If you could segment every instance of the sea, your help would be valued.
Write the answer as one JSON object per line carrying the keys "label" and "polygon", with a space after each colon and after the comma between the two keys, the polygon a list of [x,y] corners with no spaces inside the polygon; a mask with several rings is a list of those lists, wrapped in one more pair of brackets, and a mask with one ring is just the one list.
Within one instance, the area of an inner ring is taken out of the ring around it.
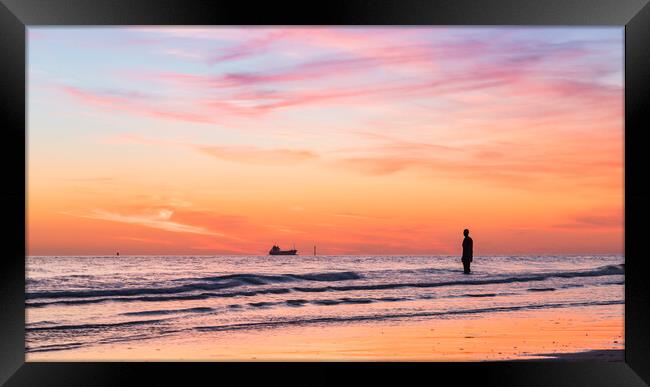
{"label": "sea", "polygon": [[474,258],[471,274],[463,274],[460,258],[453,256],[119,256],[29,256],[26,265],[26,353],[90,349],[121,342],[129,342],[135,346],[149,339],[195,335],[200,332],[280,329],[288,326],[308,329],[312,326],[424,319],[462,319],[521,310],[574,308],[624,303],[624,257],[620,255],[580,255],[479,256]]}

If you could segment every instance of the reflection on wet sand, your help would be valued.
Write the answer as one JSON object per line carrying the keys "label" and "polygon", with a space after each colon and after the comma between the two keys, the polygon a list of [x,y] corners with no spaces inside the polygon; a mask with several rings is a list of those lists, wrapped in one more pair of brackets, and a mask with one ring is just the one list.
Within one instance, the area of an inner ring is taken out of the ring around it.
{"label": "reflection on wet sand", "polygon": [[46,361],[50,358],[65,361],[121,360],[134,361],[158,360],[217,361],[308,361],[312,360],[335,361],[472,361],[542,359],[577,360],[607,360],[622,361],[623,339],[624,334],[623,305],[609,305],[567,309],[522,311],[495,313],[488,316],[465,316],[461,319],[449,318],[436,318],[365,323],[361,322],[340,325],[300,326],[252,331],[206,332],[191,336],[171,337],[97,347],[57,352],[28,353],[27,361]]}

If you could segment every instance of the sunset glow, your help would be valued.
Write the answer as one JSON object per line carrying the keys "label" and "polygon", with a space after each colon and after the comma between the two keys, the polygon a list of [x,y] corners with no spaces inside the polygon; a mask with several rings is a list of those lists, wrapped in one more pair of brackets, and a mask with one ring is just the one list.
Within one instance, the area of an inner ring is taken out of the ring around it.
{"label": "sunset glow", "polygon": [[29,255],[200,254],[265,254],[274,243],[310,255],[315,244],[320,254],[459,254],[463,228],[472,230],[476,254],[554,254],[623,253],[624,154],[623,87],[623,28],[188,28],[156,27],[106,28],[29,28],[28,52],[27,238]]}

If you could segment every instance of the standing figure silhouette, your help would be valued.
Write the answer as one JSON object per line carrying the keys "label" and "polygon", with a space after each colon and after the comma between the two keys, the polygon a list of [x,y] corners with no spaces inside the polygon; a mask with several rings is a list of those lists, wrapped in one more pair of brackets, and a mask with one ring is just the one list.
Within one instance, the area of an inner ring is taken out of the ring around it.
{"label": "standing figure silhouette", "polygon": [[471,237],[469,237],[469,230],[465,229],[463,232],[464,238],[462,244],[462,249],[463,249],[461,261],[462,261],[464,270],[464,274],[470,274],[470,265],[473,260],[473,241]]}

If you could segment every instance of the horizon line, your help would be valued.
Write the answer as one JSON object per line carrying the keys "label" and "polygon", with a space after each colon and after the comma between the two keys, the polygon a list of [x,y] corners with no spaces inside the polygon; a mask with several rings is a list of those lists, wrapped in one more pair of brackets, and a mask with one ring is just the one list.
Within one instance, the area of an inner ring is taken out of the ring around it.
{"label": "horizon line", "polygon": [[[122,254],[118,255],[80,254],[52,254],[50,255],[25,255],[26,258],[35,257],[132,257],[136,256],[167,257],[178,257],[187,256],[206,257],[233,256],[249,257],[253,256],[258,257],[266,256],[271,257],[274,255],[266,254]],[[617,253],[606,253],[587,252],[583,253],[502,253],[475,255],[474,258],[479,257],[523,256],[539,255],[540,256],[565,256],[569,257],[593,255],[608,256],[616,255],[619,256],[625,256],[625,252]],[[319,254],[315,255],[311,254],[297,254],[292,256],[296,257],[343,256],[357,257],[372,256],[400,256],[423,257],[437,256],[442,257],[460,257],[461,254]]]}

